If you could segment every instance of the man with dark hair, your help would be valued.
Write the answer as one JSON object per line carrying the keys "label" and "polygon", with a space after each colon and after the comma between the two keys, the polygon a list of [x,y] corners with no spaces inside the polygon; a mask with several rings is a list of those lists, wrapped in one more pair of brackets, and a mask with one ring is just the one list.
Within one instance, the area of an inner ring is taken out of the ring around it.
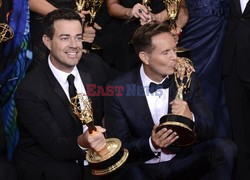
{"label": "man with dark hair", "polygon": [[[117,137],[122,141],[124,148],[129,149],[131,167],[124,171],[124,177],[118,178],[141,179],[157,180],[176,179],[207,179],[228,180],[232,179],[234,163],[236,154],[236,147],[230,140],[222,139],[218,139],[214,137],[214,124],[212,115],[205,102],[195,73],[193,73],[189,90],[186,94],[183,94],[183,100],[175,99],[177,88],[173,76],[177,58],[175,50],[176,44],[169,30],[168,25],[154,21],[146,24],[136,30],[133,36],[132,42],[139,57],[142,62],[142,66],[112,81],[110,85],[124,87],[122,95],[105,97],[104,109],[105,115],[105,126],[107,130],[107,135],[111,137]],[[197,138],[196,142],[192,145],[180,148],[174,147],[173,144],[179,137],[174,130],[165,128],[155,131],[161,117],[170,113],[183,116],[190,119],[195,122],[194,132]],[[151,84],[161,85],[161,89],[156,88],[152,91]]]}
{"label": "man with dark hair", "polygon": [[[68,8],[73,10],[77,10],[76,4],[77,0],[29,0],[30,16],[31,41],[33,53],[33,60],[31,65],[28,70],[29,72],[33,69],[47,57],[48,53],[47,49],[46,48],[43,44],[41,40],[41,38],[43,34],[42,30],[43,18],[49,13],[59,8]],[[85,11],[83,10],[78,14],[81,16],[83,23],[83,41],[86,42],[92,43],[93,42],[96,35],[96,30],[100,30],[102,28],[97,24],[95,23],[94,27],[88,26],[88,23],[84,22],[85,20],[85,16],[89,14],[89,11]]]}
{"label": "man with dark hair", "polygon": [[[16,92],[15,98],[18,114],[18,120],[20,132],[20,140],[15,154],[14,161],[16,163],[19,175],[22,180],[36,180],[40,179],[53,180],[57,179],[64,180],[79,180],[83,178],[82,170],[84,169],[83,162],[86,154],[85,150],[90,147],[97,152],[104,147],[106,143],[103,133],[106,130],[99,126],[96,126],[97,130],[94,135],[90,135],[85,125],[83,126],[77,117],[73,113],[70,107],[70,99],[75,92],[87,94],[87,84],[104,85],[106,77],[106,71],[97,55],[88,55],[88,62],[92,62],[93,67],[86,63],[84,58],[80,61],[82,54],[82,24],[81,17],[74,10],[66,9],[58,9],[48,14],[44,20],[44,29],[43,42],[50,52],[49,57],[27,75],[21,83]],[[93,115],[97,124],[101,125],[103,114],[102,102],[101,97],[91,96],[93,111]]]}

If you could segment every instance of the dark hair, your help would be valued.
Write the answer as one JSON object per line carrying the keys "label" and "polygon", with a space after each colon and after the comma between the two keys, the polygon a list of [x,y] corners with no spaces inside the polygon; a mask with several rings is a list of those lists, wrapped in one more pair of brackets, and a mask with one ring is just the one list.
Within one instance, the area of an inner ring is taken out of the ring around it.
{"label": "dark hair", "polygon": [[156,21],[152,21],[148,23],[142,26],[141,26],[134,32],[131,43],[133,44],[137,55],[142,51],[149,52],[151,52],[154,48],[152,44],[152,37],[159,34],[168,32],[169,33],[170,33],[170,29],[168,24]]}
{"label": "dark hair", "polygon": [[62,8],[53,11],[47,14],[48,15],[44,18],[43,25],[43,30],[44,34],[48,36],[51,40],[53,38],[54,32],[54,22],[58,20],[78,20],[82,25],[82,20],[79,14],[75,11],[71,9],[66,8]]}

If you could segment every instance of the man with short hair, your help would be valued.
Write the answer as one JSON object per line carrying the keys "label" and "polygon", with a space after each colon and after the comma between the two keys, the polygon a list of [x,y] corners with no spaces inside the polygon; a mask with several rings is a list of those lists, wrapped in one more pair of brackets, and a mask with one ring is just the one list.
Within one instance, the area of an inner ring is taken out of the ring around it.
{"label": "man with short hair", "polygon": [[[46,15],[54,10],[61,8],[68,8],[73,10],[77,10],[76,4],[77,0],[29,0],[30,16],[31,43],[33,52],[33,60],[31,65],[28,70],[29,71],[33,70],[33,69],[45,59],[47,58],[48,52],[46,48],[43,44],[41,40],[43,33],[42,31],[43,19]],[[96,34],[96,30],[100,30],[102,28],[97,24],[95,23],[94,27],[88,26],[88,23],[85,22],[85,16],[89,14],[89,11],[84,11],[84,9],[78,14],[80,15],[82,19],[83,29],[83,38],[82,38],[84,42],[92,43],[94,41]]]}
{"label": "man with short hair", "polygon": [[[151,180],[182,179],[215,179],[217,180],[232,179],[234,165],[236,153],[236,147],[230,140],[222,139],[218,139],[214,137],[214,124],[212,115],[205,102],[195,73],[193,73],[190,86],[187,92],[183,94],[183,100],[175,99],[177,89],[173,75],[175,69],[177,56],[175,50],[176,44],[171,34],[167,24],[154,21],[146,24],[136,30],[133,36],[132,42],[136,52],[142,62],[142,66],[116,79],[110,83],[113,86],[119,86],[124,87],[122,95],[105,97],[104,109],[105,115],[105,126],[107,130],[107,135],[111,137],[117,137],[122,141],[124,148],[128,149],[130,154],[129,158],[131,164],[126,168],[118,179],[139,179],[143,180],[147,179]],[[165,128],[155,131],[161,117],[170,113],[183,116],[190,119],[195,122],[194,132],[197,138],[195,144],[181,148],[177,148],[172,145],[179,137],[177,133],[170,128]],[[161,86],[160,88],[151,88],[154,83],[154,87]]]}
{"label": "man with short hair", "polygon": [[[50,51],[50,56],[46,59],[26,76],[19,86],[15,95],[15,99],[18,113],[18,120],[20,132],[20,140],[14,158],[18,169],[19,177],[23,180],[33,180],[40,179],[53,180],[57,179],[64,180],[78,180],[83,179],[83,162],[86,154],[85,150],[90,147],[96,151],[101,150],[106,144],[103,132],[106,130],[99,126],[96,126],[97,130],[94,135],[90,135],[87,129],[73,113],[70,107],[70,98],[77,93],[87,93],[86,86],[89,84],[104,85],[105,81],[105,73],[101,66],[100,60],[94,55],[88,55],[89,62],[98,62],[91,68],[84,65],[84,58],[80,61],[82,54],[82,20],[78,13],[73,10],[67,9],[59,9],[53,11],[46,16],[44,20],[44,34],[42,39],[45,45]],[[97,124],[101,125],[103,114],[102,102],[101,97],[87,97],[92,100],[93,114]]]}

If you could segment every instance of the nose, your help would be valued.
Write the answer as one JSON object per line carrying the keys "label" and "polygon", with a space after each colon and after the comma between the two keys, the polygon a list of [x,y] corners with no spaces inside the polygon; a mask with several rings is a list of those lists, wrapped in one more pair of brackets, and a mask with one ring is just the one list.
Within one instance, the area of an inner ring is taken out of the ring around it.
{"label": "nose", "polygon": [[177,57],[176,51],[175,50],[171,50],[171,57],[174,59],[178,58]]}
{"label": "nose", "polygon": [[73,37],[72,39],[71,37],[69,46],[72,47],[77,47],[77,43],[75,39]]}

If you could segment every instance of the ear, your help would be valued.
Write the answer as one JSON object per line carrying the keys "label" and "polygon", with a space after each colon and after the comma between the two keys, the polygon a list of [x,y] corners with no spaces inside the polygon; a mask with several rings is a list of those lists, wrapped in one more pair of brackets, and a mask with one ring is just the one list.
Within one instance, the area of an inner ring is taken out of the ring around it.
{"label": "ear", "polygon": [[43,35],[42,39],[45,46],[50,50],[51,50],[51,40],[47,35]]}
{"label": "ear", "polygon": [[139,57],[144,64],[148,65],[149,63],[149,57],[148,53],[144,52],[146,51],[142,51],[139,53]]}

